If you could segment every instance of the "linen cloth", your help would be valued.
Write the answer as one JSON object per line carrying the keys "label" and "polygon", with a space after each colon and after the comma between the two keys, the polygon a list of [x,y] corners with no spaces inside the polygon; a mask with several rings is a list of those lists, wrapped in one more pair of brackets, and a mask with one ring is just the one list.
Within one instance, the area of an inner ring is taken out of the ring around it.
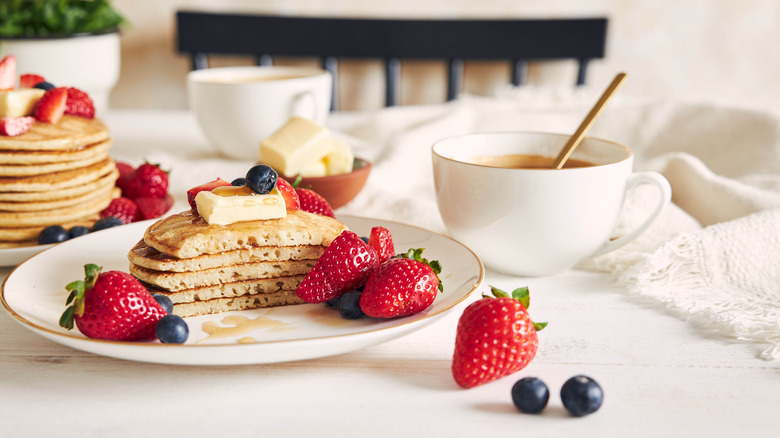
{"label": "linen cloth", "polygon": [[[662,173],[672,185],[673,201],[649,230],[634,241],[610,253],[583,261],[575,268],[603,272],[624,284],[629,293],[726,336],[760,344],[763,359],[780,359],[780,118],[771,113],[705,104],[621,100],[619,95],[609,104],[588,135],[624,143],[635,152],[635,170],[654,170]],[[441,138],[476,132],[528,130],[572,134],[602,91],[584,89],[546,90],[524,88],[503,90],[496,99],[465,96],[448,104],[386,108],[372,113],[334,113],[327,127],[352,145],[356,155],[370,160],[375,165],[362,193],[335,213],[371,217],[416,225],[438,232],[447,233],[436,206],[433,181],[431,145]],[[180,158],[156,152],[150,159],[187,170],[188,176],[178,179],[172,190],[181,191],[203,182],[204,174],[212,175],[218,169],[226,180],[245,173],[248,164],[206,157],[181,162]],[[628,194],[616,235],[631,229],[645,218],[655,192],[639,188]]]}

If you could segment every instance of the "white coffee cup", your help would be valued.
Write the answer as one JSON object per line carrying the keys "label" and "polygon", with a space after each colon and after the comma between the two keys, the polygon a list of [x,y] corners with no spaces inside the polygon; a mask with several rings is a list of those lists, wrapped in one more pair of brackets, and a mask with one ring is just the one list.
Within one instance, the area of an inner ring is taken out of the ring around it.
{"label": "white coffee cup", "polygon": [[192,71],[187,76],[188,93],[190,107],[194,112],[201,128],[211,143],[223,154],[231,158],[256,161],[259,157],[259,143],[286,123],[292,115],[302,117],[323,125],[329,113],[331,102],[332,78],[329,72],[317,68],[270,66],[241,66],[204,69]]}
{"label": "white coffee cup", "polygon": [[[633,240],[648,228],[671,199],[671,189],[667,180],[656,172],[632,172],[633,154],[627,147],[613,142],[586,137],[570,158],[590,163],[585,167],[560,169],[542,168],[509,168],[475,163],[490,157],[500,157],[504,165],[509,164],[510,156],[520,154],[546,157],[550,165],[568,139],[567,135],[526,132],[474,134],[444,139],[433,144],[433,166],[436,195],[441,216],[451,236],[473,250],[489,268],[505,273],[522,276],[541,276],[556,273],[572,267],[584,258],[609,252]],[[659,192],[657,203],[645,221],[630,233],[610,239],[620,215],[626,191],[639,184],[652,184]]]}

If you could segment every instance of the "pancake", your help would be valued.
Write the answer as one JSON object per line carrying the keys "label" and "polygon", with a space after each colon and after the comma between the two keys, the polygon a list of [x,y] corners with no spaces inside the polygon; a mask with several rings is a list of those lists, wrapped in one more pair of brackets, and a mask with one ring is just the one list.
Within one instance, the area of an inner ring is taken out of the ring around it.
{"label": "pancake", "polygon": [[13,137],[0,136],[0,150],[30,150],[34,151],[47,150],[64,150],[75,149],[103,141],[109,138],[109,131],[106,125],[99,119],[90,119],[73,116],[65,115],[55,124],[37,122],[24,134]]}
{"label": "pancake", "polygon": [[256,221],[238,222],[224,226],[210,225],[199,216],[188,210],[165,218],[151,225],[144,234],[144,240],[147,245],[163,253],[179,258],[190,258],[206,254],[218,254],[227,251],[256,247],[271,246],[291,246],[308,245],[327,246],[343,231],[348,228],[336,219],[299,210],[289,210],[285,218]]}
{"label": "pancake", "polygon": [[196,271],[186,272],[174,272],[156,271],[131,264],[129,270],[132,275],[142,281],[162,288],[169,291],[174,292],[198,287],[218,285],[224,283],[247,280],[288,276],[304,274],[309,273],[317,260],[287,260],[281,261],[259,262],[224,266]]}
{"label": "pancake", "polygon": [[0,150],[0,163],[5,164],[29,164],[52,163],[69,162],[87,159],[97,156],[106,154],[112,145],[112,141],[109,139],[97,143],[73,149],[64,150],[42,151],[22,151]]}
{"label": "pancake", "polygon": [[106,208],[112,199],[119,196],[121,192],[117,187],[111,191],[110,196],[104,196],[74,205],[66,207],[41,211],[0,212],[0,227],[22,227],[56,225],[72,221],[83,220],[87,217],[91,217]]}
{"label": "pancake", "polygon": [[[37,240],[40,233],[46,226],[31,226],[29,227],[16,227],[0,228],[0,242],[4,242],[10,246],[11,243],[19,243],[25,241],[30,241],[33,245],[37,244]],[[69,229],[75,226],[83,226],[91,228],[99,218],[98,213],[75,221],[62,223],[57,224],[62,226],[66,229]],[[25,245],[16,245],[20,247]]]}
{"label": "pancake", "polygon": [[103,176],[117,170],[115,164],[109,157],[99,162],[85,167],[47,174],[30,176],[6,177],[0,177],[0,192],[39,192],[56,190],[73,187],[92,182]]}
{"label": "pancake", "polygon": [[115,166],[110,172],[93,181],[67,188],[44,191],[16,192],[0,192],[0,202],[31,202],[52,201],[64,198],[71,198],[114,187],[119,174]]}
{"label": "pancake", "polygon": [[173,313],[182,317],[194,316],[242,310],[300,304],[304,304],[303,300],[296,296],[295,291],[283,290],[277,292],[266,294],[250,295],[228,298],[220,298],[204,301],[196,301],[174,305]]}
{"label": "pancake", "polygon": [[23,164],[0,164],[0,174],[5,177],[38,175],[59,172],[76,168],[82,168],[109,158],[107,153],[103,153],[94,156],[79,160],[53,163]]}
{"label": "pancake", "polygon": [[273,293],[284,290],[290,291],[294,291],[303,280],[306,275],[296,275],[294,276],[286,276],[274,278],[247,280],[188,289],[172,292],[147,283],[143,284],[153,293],[157,293],[165,295],[170,298],[174,305],[182,303],[186,303],[194,301],[202,301],[220,298],[228,298],[248,295],[265,294]]}
{"label": "pancake", "polygon": [[149,269],[160,271],[179,272],[194,271],[225,266],[255,262],[268,261],[318,259],[324,251],[325,247],[306,245],[286,247],[255,247],[223,252],[218,254],[209,254],[186,259],[179,259],[162,253],[155,249],[149,247],[143,240],[138,242],[128,255],[129,261],[138,266]]}
{"label": "pancake", "polygon": [[5,211],[44,211],[72,206],[84,203],[93,200],[108,197],[112,199],[117,196],[118,189],[111,185],[106,185],[95,190],[78,196],[63,198],[65,197],[55,198],[54,200],[46,201],[14,202],[9,202],[0,200],[0,212]]}

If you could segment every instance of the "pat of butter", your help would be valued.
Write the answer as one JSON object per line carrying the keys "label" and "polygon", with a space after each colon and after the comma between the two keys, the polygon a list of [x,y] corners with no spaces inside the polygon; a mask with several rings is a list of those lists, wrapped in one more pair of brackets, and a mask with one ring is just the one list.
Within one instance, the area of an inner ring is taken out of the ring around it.
{"label": "pat of butter", "polygon": [[19,88],[21,89],[6,90],[0,91],[0,117],[20,117],[32,115],[34,107],[37,102],[45,92],[44,90],[32,88]]}
{"label": "pat of butter", "polygon": [[309,120],[299,117],[291,117],[288,122],[260,143],[260,161],[272,167],[279,172],[287,176],[294,176],[302,173],[310,163],[319,161],[332,151],[332,141],[328,130]]}
{"label": "pat of butter", "polygon": [[309,163],[301,170],[300,175],[303,177],[322,177],[328,175],[326,163],[326,158],[322,158],[321,160],[315,162]]}
{"label": "pat of butter", "polygon": [[246,196],[239,195],[233,196],[221,196],[209,191],[200,191],[195,198],[198,213],[209,225],[226,225],[237,222],[283,218],[287,215],[284,199],[276,188],[268,194],[262,195],[258,194]]}
{"label": "pat of butter", "polygon": [[334,138],[332,141],[332,152],[325,156],[323,160],[327,170],[327,175],[334,175],[348,173],[352,171],[353,169],[354,156],[351,147],[346,142]]}

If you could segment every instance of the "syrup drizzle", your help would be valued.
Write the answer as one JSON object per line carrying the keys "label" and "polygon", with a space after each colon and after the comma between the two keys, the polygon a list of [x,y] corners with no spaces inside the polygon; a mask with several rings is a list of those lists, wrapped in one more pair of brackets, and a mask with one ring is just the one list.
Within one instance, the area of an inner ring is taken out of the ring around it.
{"label": "syrup drizzle", "polygon": [[[228,315],[218,322],[212,321],[205,321],[202,325],[202,330],[209,335],[196,343],[201,343],[217,339],[229,337],[244,334],[256,329],[281,330],[290,328],[290,324],[269,317],[270,311],[252,319],[242,315]],[[255,338],[247,337],[243,337],[238,340],[238,343],[245,343],[256,342]]]}

